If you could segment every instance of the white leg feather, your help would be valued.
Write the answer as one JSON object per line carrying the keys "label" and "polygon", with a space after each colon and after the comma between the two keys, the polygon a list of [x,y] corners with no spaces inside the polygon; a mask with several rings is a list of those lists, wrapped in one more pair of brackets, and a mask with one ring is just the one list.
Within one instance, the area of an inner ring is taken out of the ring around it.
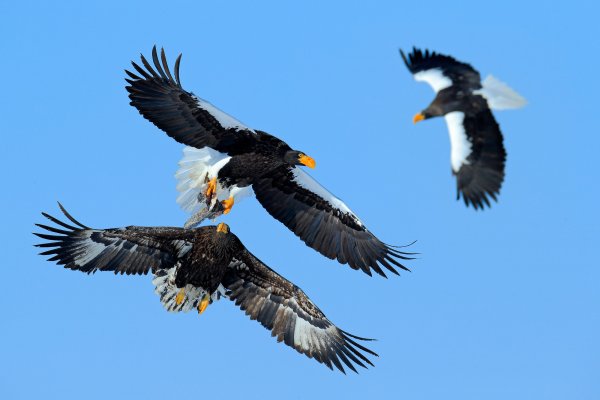
{"label": "white leg feather", "polygon": [[[191,310],[195,310],[206,291],[202,288],[193,286],[188,284],[184,288],[185,297],[181,303],[177,304],[176,298],[181,289],[176,286],[175,281],[177,267],[166,270],[161,270],[157,271],[152,282],[155,286],[155,293],[159,295],[161,303],[166,310],[170,312],[187,312]],[[212,300],[218,300],[219,296],[219,289],[211,297]]]}

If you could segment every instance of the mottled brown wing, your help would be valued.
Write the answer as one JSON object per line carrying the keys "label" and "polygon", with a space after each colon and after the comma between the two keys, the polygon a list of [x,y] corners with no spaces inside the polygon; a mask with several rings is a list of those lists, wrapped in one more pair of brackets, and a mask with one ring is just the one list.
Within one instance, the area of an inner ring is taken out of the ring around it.
{"label": "mottled brown wing", "polygon": [[305,294],[301,289],[275,272],[245,249],[231,264],[222,283],[227,289],[229,298],[244,311],[250,318],[259,322],[272,333],[278,342],[283,342],[297,351],[326,365],[332,370],[334,366],[344,373],[344,365],[356,372],[355,364],[367,368],[366,364],[373,365],[365,354],[377,356],[374,352],[361,345],[358,341],[372,340],[352,335],[336,327]]}
{"label": "mottled brown wing", "polygon": [[95,229],[87,227],[76,220],[59,204],[62,212],[74,224],[71,225],[45,213],[41,214],[60,227],[37,224],[35,225],[51,233],[33,233],[37,236],[47,241],[35,246],[49,249],[39,254],[50,256],[49,261],[53,261],[69,269],[90,273],[97,271],[112,271],[116,274],[146,274],[150,271],[172,268],[180,257],[191,249],[193,238],[193,231],[180,228],[159,227],[153,228],[132,226],[123,228],[105,229]]}

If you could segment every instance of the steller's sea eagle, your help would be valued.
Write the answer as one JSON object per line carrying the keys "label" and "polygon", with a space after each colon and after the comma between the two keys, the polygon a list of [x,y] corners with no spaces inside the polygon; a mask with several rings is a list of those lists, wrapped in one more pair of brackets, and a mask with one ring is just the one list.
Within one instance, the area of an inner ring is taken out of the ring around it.
{"label": "steller's sea eagle", "polygon": [[371,275],[371,269],[385,277],[384,268],[398,275],[396,267],[407,270],[398,260],[408,260],[410,255],[384,243],[374,236],[344,202],[329,192],[298,166],[303,165],[313,168],[316,162],[304,153],[290,148],[285,142],[263,131],[251,129],[206,101],[183,89],[179,77],[180,55],[175,62],[174,75],[170,73],[164,50],[161,50],[160,59],[155,45],[152,51],[153,66],[141,55],[142,67],[132,61],[136,73],[126,70],[130,104],[139,110],[140,114],[177,141],[187,146],[177,174],[179,195],[178,202],[184,209],[194,214],[184,227],[194,227],[207,217],[214,218],[230,210],[236,198],[252,193],[269,214],[281,222],[309,246],[325,256]]}
{"label": "steller's sea eagle", "polygon": [[499,126],[490,109],[505,109],[522,107],[526,104],[526,100],[505,84],[490,75],[481,82],[480,73],[470,65],[459,61],[449,56],[414,48],[408,57],[400,50],[402,58],[407,67],[417,81],[424,81],[431,85],[437,95],[428,107],[414,116],[413,123],[443,115],[448,126],[451,145],[451,163],[452,171],[457,180],[457,200],[461,195],[467,207],[472,204],[475,209],[483,209],[485,205],[490,206],[488,196],[496,200],[504,178],[506,152],[503,145],[503,139]]}
{"label": "steller's sea eagle", "polygon": [[301,289],[271,269],[248,251],[226,224],[189,229],[173,227],[145,227],[133,226],[109,229],[96,229],[85,226],[73,218],[59,203],[60,208],[72,225],[45,213],[41,213],[59,227],[35,224],[50,233],[34,233],[46,241],[35,246],[49,249],[39,254],[50,256],[49,260],[70,269],[90,274],[99,271],[112,271],[116,274],[154,274],[153,283],[164,307],[171,312],[196,310],[202,314],[209,304],[223,296],[231,300],[253,320],[260,322],[277,340],[331,368],[335,367],[344,372],[344,365],[356,372],[355,365],[367,368],[366,364],[374,366],[365,354],[378,355],[357,342],[373,340],[352,335],[335,326],[305,294]]}

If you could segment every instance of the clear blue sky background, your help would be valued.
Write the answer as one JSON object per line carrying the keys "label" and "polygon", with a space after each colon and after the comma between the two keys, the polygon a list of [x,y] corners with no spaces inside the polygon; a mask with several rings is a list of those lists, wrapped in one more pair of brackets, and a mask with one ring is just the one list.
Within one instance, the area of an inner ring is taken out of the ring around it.
{"label": "clear blue sky background", "polygon": [[[2,328],[0,332],[0,398],[53,398],[71,399],[257,397],[315,398],[492,399],[600,399],[600,261],[599,172],[600,126],[598,119],[600,10],[590,2],[536,5],[525,2],[393,2],[365,5],[358,2],[142,2],[51,2],[5,1],[0,4],[1,95],[2,247]],[[165,46],[172,62],[183,51],[182,84],[252,127],[270,131],[318,160],[313,176],[348,203],[382,240],[399,245],[418,240],[413,249],[423,254],[402,277],[372,278],[319,256],[266,214],[254,199],[238,204],[226,220],[251,251],[305,290],[336,325],[356,334],[380,339],[371,347],[380,354],[373,369],[346,376],[333,372],[278,343],[228,301],[217,302],[203,315],[165,313],[153,291],[150,277],[118,277],[108,273],[91,276],[64,270],[36,255],[33,223],[42,221],[39,211],[57,212],[57,199],[84,223],[98,228],[131,225],[182,225],[187,215],[177,207],[174,174],[183,147],[159,131],[128,105],[122,70],[155,44]],[[443,119],[413,125],[410,118],[433,99],[431,88],[413,81],[397,53],[414,45],[449,53],[510,84],[530,101],[523,110],[497,113],[508,152],[506,179],[498,205],[479,213],[455,201],[455,183],[450,174],[448,135]]]}

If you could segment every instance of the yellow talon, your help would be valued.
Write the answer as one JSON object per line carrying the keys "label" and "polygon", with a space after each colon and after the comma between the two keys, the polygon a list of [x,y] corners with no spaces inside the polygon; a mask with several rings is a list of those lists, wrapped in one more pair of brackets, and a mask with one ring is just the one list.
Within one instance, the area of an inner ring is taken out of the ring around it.
{"label": "yellow talon", "polygon": [[185,288],[181,288],[178,293],[175,300],[177,305],[181,305],[182,304],[184,300],[186,295],[185,292]]}
{"label": "yellow talon", "polygon": [[209,304],[210,298],[211,297],[206,294],[205,294],[199,303],[197,307],[199,315],[203,313],[205,311]]}
{"label": "yellow talon", "polygon": [[205,194],[207,198],[209,198],[216,194],[217,182],[217,177],[213,178],[208,182],[207,187]]}
{"label": "yellow talon", "polygon": [[231,197],[227,199],[222,201],[222,204],[224,208],[223,214],[228,214],[231,210],[234,204],[234,199],[235,198]]}

